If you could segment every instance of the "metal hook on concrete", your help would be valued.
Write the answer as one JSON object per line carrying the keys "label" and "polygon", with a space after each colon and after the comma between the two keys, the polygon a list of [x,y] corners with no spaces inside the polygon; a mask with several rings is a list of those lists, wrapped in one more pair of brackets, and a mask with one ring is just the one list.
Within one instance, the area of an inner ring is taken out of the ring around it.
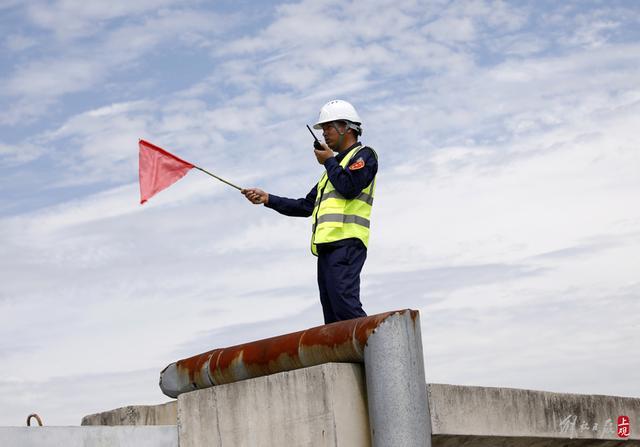
{"label": "metal hook on concrete", "polygon": [[31,420],[34,416],[37,421],[39,426],[43,426],[43,424],[42,420],[39,415],[38,415],[34,413],[32,414],[30,414],[27,418],[27,426],[30,426],[31,424]]}

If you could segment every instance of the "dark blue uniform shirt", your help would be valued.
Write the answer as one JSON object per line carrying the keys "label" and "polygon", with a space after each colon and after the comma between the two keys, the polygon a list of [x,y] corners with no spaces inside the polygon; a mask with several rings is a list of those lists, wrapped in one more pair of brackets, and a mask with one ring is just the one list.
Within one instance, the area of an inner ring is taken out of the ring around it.
{"label": "dark blue uniform shirt", "polygon": [[[340,167],[340,163],[350,151],[362,143],[356,143],[344,151],[326,160],[324,165],[329,179],[339,193],[347,199],[352,199],[359,195],[361,191],[369,185],[376,175],[378,167],[377,159],[372,149],[365,147],[358,152],[352,161],[352,163],[361,158],[364,162],[364,167],[354,170]],[[299,217],[308,217],[312,215],[318,193],[316,184],[304,198],[292,199],[269,194],[268,204],[266,206],[284,215]],[[318,246],[336,246],[348,244],[362,244],[361,240],[354,238],[324,244],[318,244]]]}

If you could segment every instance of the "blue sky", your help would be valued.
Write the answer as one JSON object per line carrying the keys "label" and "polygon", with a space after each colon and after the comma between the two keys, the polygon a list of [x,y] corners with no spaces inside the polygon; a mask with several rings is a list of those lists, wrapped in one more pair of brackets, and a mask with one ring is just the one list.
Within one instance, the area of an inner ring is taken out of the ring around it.
{"label": "blue sky", "polygon": [[234,190],[196,171],[140,207],[137,179],[137,139],[145,138],[236,183],[291,197],[304,196],[321,175],[305,125],[313,122],[321,105],[336,97],[354,102],[364,122],[363,142],[377,149],[380,160],[369,257],[363,273],[363,303],[370,314],[409,306],[421,311],[428,382],[517,387],[552,391],[640,396],[638,346],[640,342],[640,136],[640,7],[636,1],[546,2],[453,1],[307,1],[283,3],[148,0],[100,2],[0,0],[0,361],[0,425],[22,425],[27,414],[38,411],[47,424],[78,424],[83,415],[125,405],[165,402],[157,384],[160,369],[176,359],[215,348],[306,328],[322,322],[315,281],[315,259],[308,253],[309,222],[250,205]]}

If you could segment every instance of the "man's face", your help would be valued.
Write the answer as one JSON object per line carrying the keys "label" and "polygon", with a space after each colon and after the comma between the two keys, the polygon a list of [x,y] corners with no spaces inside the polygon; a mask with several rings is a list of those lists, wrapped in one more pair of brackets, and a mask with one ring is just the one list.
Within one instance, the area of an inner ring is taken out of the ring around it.
{"label": "man's face", "polygon": [[339,150],[338,144],[340,140],[340,135],[345,133],[347,131],[347,127],[344,122],[336,121],[331,122],[322,124],[322,132],[325,142],[331,149],[335,150]]}

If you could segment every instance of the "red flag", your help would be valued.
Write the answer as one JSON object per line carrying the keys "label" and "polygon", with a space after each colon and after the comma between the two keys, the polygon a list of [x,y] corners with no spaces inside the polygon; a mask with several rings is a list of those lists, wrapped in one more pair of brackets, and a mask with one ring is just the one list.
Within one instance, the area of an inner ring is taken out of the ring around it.
{"label": "red flag", "polygon": [[161,148],[150,143],[144,140],[139,140],[139,178],[141,197],[141,204],[145,203],[147,200],[160,191],[168,187],[183,177],[191,169],[195,166],[177,157]]}

